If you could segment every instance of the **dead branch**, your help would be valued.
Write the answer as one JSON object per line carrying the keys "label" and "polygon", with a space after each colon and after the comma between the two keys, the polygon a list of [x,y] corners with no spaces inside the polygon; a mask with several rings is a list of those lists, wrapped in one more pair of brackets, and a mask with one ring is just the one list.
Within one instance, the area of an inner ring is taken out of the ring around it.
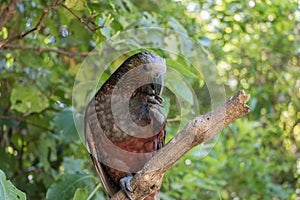
{"label": "dead branch", "polygon": [[48,131],[52,133],[55,133],[55,131],[47,127],[34,122],[23,118],[22,117],[14,116],[6,116],[0,115],[0,120],[15,120],[20,122],[24,122],[31,125],[44,130]]}
{"label": "dead branch", "polygon": [[0,49],[1,49],[7,44],[13,41],[17,40],[22,39],[28,35],[29,34],[35,31],[36,30],[40,30],[41,26],[42,23],[47,13],[51,10],[52,10],[58,6],[58,2],[55,3],[51,6],[44,9],[42,14],[38,22],[35,27],[31,29],[24,33],[16,35],[12,37],[0,42]]}
{"label": "dead branch", "polygon": [[[210,139],[223,129],[226,126],[250,112],[250,108],[246,104],[250,97],[251,96],[247,94],[242,90],[219,107],[204,115],[199,116],[192,120],[166,145],[150,160],[145,165],[131,180],[131,184],[133,191],[131,194],[134,199],[142,199],[146,196],[156,191],[160,188],[163,176],[167,170],[173,166],[175,162],[181,158],[185,154],[194,147]],[[114,200],[126,200],[127,198],[123,192],[119,191],[116,195],[110,198]]]}
{"label": "dead branch", "polygon": [[100,55],[100,53],[95,51],[87,52],[73,52],[67,51],[60,49],[51,48],[38,46],[26,46],[20,45],[6,44],[4,48],[9,49],[15,49],[28,50],[40,52],[54,52],[59,54],[62,55],[70,57],[81,56],[86,57],[84,56],[95,55]]}
{"label": "dead branch", "polygon": [[[42,14],[36,26],[29,30],[24,33],[18,34],[7,39],[3,41],[0,41],[0,50],[8,44],[16,40],[19,40],[24,38],[29,34],[37,30],[40,30],[42,23],[45,17],[49,12],[49,11],[53,10],[57,7],[59,6],[65,9],[69,12],[77,19],[82,23],[90,30],[94,33],[96,33],[95,31],[102,27],[103,26],[99,26],[94,28],[90,26],[89,26],[88,22],[79,16],[65,5],[59,1],[56,1],[55,3],[48,7],[44,9]],[[9,6],[8,8],[10,8],[14,1],[12,1]]]}
{"label": "dead branch", "polygon": [[[65,5],[62,3],[60,3],[58,4],[69,12],[82,23],[89,29],[94,33],[95,33],[95,31],[101,28],[103,28],[103,26],[95,26],[95,24],[92,24],[96,27],[91,27],[87,21],[75,14],[75,12],[74,12]],[[95,16],[91,16],[92,19]]]}

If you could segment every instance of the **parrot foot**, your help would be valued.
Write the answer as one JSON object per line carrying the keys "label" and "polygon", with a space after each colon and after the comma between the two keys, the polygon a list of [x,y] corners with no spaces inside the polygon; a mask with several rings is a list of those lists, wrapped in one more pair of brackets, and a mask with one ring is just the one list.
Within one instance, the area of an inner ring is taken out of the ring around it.
{"label": "parrot foot", "polygon": [[122,189],[126,195],[130,200],[134,200],[131,195],[130,192],[134,191],[133,190],[131,187],[130,182],[133,177],[131,176],[127,176],[123,178],[120,181],[120,185]]}

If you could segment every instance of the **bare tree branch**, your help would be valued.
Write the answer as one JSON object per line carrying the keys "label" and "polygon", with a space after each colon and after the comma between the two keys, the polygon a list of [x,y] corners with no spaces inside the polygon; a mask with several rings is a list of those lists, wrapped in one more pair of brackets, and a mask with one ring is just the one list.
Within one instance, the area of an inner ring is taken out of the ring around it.
{"label": "bare tree branch", "polygon": [[26,46],[20,45],[6,44],[4,48],[11,49],[16,49],[29,50],[41,52],[53,52],[70,57],[81,56],[98,55],[101,53],[95,51],[87,52],[73,52],[67,51],[60,49],[49,48],[45,47],[37,46]]}
{"label": "bare tree branch", "polygon": [[35,31],[36,30],[40,30],[41,25],[47,13],[51,10],[52,10],[58,6],[58,2],[55,3],[51,6],[44,9],[42,14],[38,22],[35,27],[24,33],[16,35],[1,42],[0,43],[0,49],[1,49],[7,44],[13,41],[17,40],[22,39],[28,35],[29,34]]}
{"label": "bare tree branch", "polygon": [[[77,15],[70,9],[65,5],[62,3],[58,1],[55,2],[55,3],[48,7],[44,9],[42,14],[38,22],[35,27],[29,30],[24,33],[19,34],[9,38],[3,41],[0,41],[0,50],[9,43],[13,42],[11,41],[19,40],[24,38],[29,34],[37,30],[40,30],[41,26],[42,23],[45,17],[48,13],[50,11],[54,9],[58,6],[60,6],[67,10],[69,12],[76,18],[93,32],[95,33],[96,30],[100,28],[102,28],[102,26],[96,27],[94,28],[89,26],[89,24],[82,18],[81,18]],[[13,0],[12,1],[13,3]]]}
{"label": "bare tree branch", "polygon": [[[97,26],[94,28],[89,25],[86,21],[87,20],[85,20],[77,15],[70,9],[65,5],[61,3],[59,3],[60,6],[64,8],[68,11],[82,23],[87,27],[93,32],[95,33],[95,31],[101,28],[103,28],[103,26]],[[93,15],[92,17],[94,17]]]}
{"label": "bare tree branch", "polygon": [[19,117],[15,116],[6,116],[0,115],[0,119],[7,120],[12,120],[12,119],[20,122],[24,122],[33,126],[46,130],[52,133],[55,133],[55,131],[47,127],[41,125],[32,121]]}
{"label": "bare tree branch", "polygon": [[[150,160],[145,165],[131,180],[131,184],[133,191],[131,194],[134,199],[142,199],[146,196],[156,191],[160,188],[163,176],[168,169],[173,166],[175,162],[181,158],[185,154],[194,147],[210,139],[223,129],[226,126],[250,112],[250,108],[246,104],[250,97],[251,96],[240,90],[236,95],[217,108],[206,114],[195,118],[188,123],[185,128],[180,131],[177,135]],[[123,192],[119,191],[115,196],[110,199],[114,200],[125,200],[127,198]]]}

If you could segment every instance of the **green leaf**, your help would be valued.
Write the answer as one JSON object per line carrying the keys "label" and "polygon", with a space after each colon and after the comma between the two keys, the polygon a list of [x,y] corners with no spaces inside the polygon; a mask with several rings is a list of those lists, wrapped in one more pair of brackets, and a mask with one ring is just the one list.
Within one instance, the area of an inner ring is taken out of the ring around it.
{"label": "green leaf", "polygon": [[172,17],[170,17],[168,23],[171,28],[176,31],[182,34],[188,35],[187,34],[187,32],[184,26],[174,18]]}
{"label": "green leaf", "polygon": [[6,65],[9,69],[10,66],[11,68],[14,62],[14,58],[11,53],[8,53],[5,55],[6,59]]}
{"label": "green leaf", "polygon": [[84,9],[84,6],[86,2],[86,0],[74,0],[76,1],[72,0],[66,0],[65,3],[65,5],[69,8],[75,9],[76,10],[80,10]]}
{"label": "green leaf", "polygon": [[169,59],[167,57],[167,65],[173,68],[179,72],[180,74],[186,78],[198,78],[197,73],[197,71],[186,64],[184,60],[178,57],[178,59],[177,60]]}
{"label": "green leaf", "polygon": [[22,86],[18,85],[13,88],[10,98],[10,100],[12,105],[11,108],[23,113],[30,112],[40,112],[49,106],[49,104],[48,100],[37,87],[36,85],[26,85]]}
{"label": "green leaf", "polygon": [[39,154],[39,158],[46,172],[50,170],[50,167],[49,158],[51,162],[57,160],[56,149],[56,141],[53,135],[49,133],[45,133],[40,135],[38,146],[37,146]]}
{"label": "green leaf", "polygon": [[54,118],[54,122],[56,130],[62,135],[62,138],[63,142],[68,143],[76,140],[79,138],[77,134],[77,130],[76,130],[73,117],[73,113],[71,108],[66,108],[61,112],[57,113],[55,117]]}
{"label": "green leaf", "polygon": [[[76,196],[76,191],[80,188],[87,188],[93,186],[94,184],[93,179],[94,181],[94,177],[90,175],[78,173],[76,174],[66,174],[64,175],[56,182],[49,188],[46,194],[46,200],[52,200],[57,199],[64,200],[68,200],[75,196]],[[83,195],[81,191],[79,191],[77,195]]]}
{"label": "green leaf", "polygon": [[0,169],[4,170],[8,176],[12,176],[14,173],[18,168],[18,161],[16,157],[12,155],[7,153],[3,147],[0,147],[0,156],[1,160],[6,161],[4,162],[0,162]]}
{"label": "green leaf", "polygon": [[87,199],[87,198],[89,195],[89,191],[85,189],[79,188],[78,188],[75,193],[72,200],[78,200]]}
{"label": "green leaf", "polygon": [[6,180],[6,178],[5,174],[0,168],[0,199],[3,200],[25,200],[26,198],[26,194],[15,187],[11,182],[12,181]]}
{"label": "green leaf", "polygon": [[170,107],[170,99],[167,97],[164,98],[163,107],[162,106],[161,110],[164,115],[164,116],[168,116],[169,111]]}
{"label": "green leaf", "polygon": [[75,159],[71,157],[65,157],[63,162],[62,165],[64,169],[65,172],[69,174],[71,174],[82,171],[83,170],[82,168],[82,164],[84,161],[84,159]]}
{"label": "green leaf", "polygon": [[3,40],[7,39],[8,35],[8,31],[6,27],[3,27],[1,31],[0,32],[0,36],[2,36],[2,39],[5,39]]}
{"label": "green leaf", "polygon": [[191,86],[185,81],[183,76],[177,72],[175,71],[171,71],[171,72],[166,74],[165,79],[166,80],[165,83],[166,87],[168,87],[175,95],[179,95],[179,96],[190,104],[193,104],[194,100]]}

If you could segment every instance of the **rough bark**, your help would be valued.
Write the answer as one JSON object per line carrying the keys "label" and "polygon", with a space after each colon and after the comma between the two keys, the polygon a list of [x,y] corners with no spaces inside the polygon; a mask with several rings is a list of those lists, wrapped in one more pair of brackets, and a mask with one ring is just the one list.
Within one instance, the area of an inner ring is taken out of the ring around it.
{"label": "rough bark", "polygon": [[2,29],[9,20],[11,20],[16,11],[16,9],[17,3],[21,2],[17,0],[11,0],[8,6],[2,9],[1,8],[0,21],[0,30]]}
{"label": "rough bark", "polygon": [[[199,116],[192,120],[166,145],[150,160],[145,165],[133,178],[130,182],[133,190],[131,194],[134,199],[141,199],[159,189],[161,185],[162,179],[166,171],[173,166],[175,162],[181,158],[185,154],[194,147],[210,139],[222,130],[226,126],[250,112],[250,108],[246,104],[250,97],[250,95],[246,94],[243,90],[238,92],[235,96],[229,99],[219,107],[204,115]],[[117,200],[124,200],[128,199],[122,191],[121,190],[110,199]]]}

